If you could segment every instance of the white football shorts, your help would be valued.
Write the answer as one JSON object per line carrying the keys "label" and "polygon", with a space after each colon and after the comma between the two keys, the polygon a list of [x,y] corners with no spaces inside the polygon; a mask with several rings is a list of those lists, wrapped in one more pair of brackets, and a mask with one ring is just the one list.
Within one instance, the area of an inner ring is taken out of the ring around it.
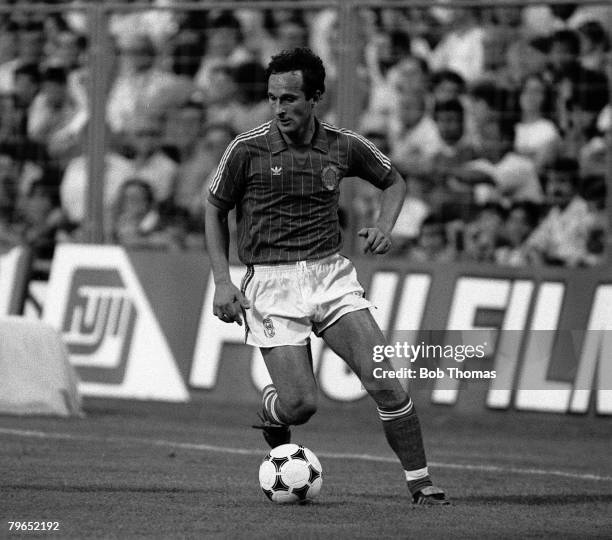
{"label": "white football shorts", "polygon": [[320,259],[273,265],[257,265],[249,266],[241,284],[241,290],[250,303],[250,309],[244,310],[246,322],[246,343],[258,347],[272,347],[286,345],[306,345],[313,330],[317,336],[344,315],[350,312],[373,307],[372,303],[365,299],[363,288],[358,281],[355,269],[351,261],[339,253]]}

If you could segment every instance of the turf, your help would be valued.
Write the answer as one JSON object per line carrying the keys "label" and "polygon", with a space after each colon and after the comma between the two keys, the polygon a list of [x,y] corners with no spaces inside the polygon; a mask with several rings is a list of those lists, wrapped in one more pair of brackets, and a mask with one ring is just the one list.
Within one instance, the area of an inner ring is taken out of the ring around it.
{"label": "turf", "polygon": [[[422,409],[421,414],[433,479],[451,495],[454,505],[442,509],[410,506],[399,465],[394,463],[372,407],[322,409],[308,425],[294,430],[294,439],[318,453],[324,469],[324,485],[319,500],[303,507],[270,504],[257,485],[257,469],[266,450],[260,433],[248,427],[254,416],[252,407],[238,405],[228,408],[219,403],[179,406],[118,402],[112,408],[89,400],[85,419],[65,419],[0,417],[0,447],[2,482],[0,505],[0,537],[19,536],[8,531],[8,521],[60,521],[60,531],[46,535],[58,538],[525,538],[610,538],[612,533],[612,467],[609,418],[590,419],[557,415],[488,413],[465,416],[444,408]],[[337,453],[366,454],[366,458],[338,457]]]}

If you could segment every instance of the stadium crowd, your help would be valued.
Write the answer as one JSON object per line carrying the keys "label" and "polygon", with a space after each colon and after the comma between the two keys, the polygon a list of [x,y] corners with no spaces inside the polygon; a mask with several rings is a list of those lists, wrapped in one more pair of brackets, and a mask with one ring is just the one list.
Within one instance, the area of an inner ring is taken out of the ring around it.
{"label": "stadium crowd", "polygon": [[[612,69],[609,59],[611,7],[564,4],[555,6],[468,8],[425,8],[361,9],[354,95],[362,113],[355,125],[387,154],[408,181],[409,191],[394,233],[394,255],[413,261],[475,261],[517,266],[547,264],[581,268],[602,262],[609,232],[606,217],[607,135],[612,123],[608,84]],[[117,12],[110,16],[109,84],[106,115],[109,139],[105,154],[104,229],[107,240],[132,247],[176,250],[203,249],[203,210],[207,187],[224,150],[235,135],[270,119],[264,69],[270,56],[286,48],[309,46],[325,60],[328,90],[317,115],[336,123],[335,98],[340,81],[338,65],[339,36],[337,14],[332,10],[285,9],[257,10],[255,1],[251,9],[198,11],[154,10]],[[87,217],[89,90],[89,22],[83,11],[39,12],[26,9],[28,2],[12,0],[13,9],[0,13],[0,249],[26,243],[41,261],[50,261],[56,242],[84,240],[91,225]],[[359,226],[376,218],[378,192],[357,180],[351,211]],[[170,6],[174,0],[154,0],[155,5]]]}

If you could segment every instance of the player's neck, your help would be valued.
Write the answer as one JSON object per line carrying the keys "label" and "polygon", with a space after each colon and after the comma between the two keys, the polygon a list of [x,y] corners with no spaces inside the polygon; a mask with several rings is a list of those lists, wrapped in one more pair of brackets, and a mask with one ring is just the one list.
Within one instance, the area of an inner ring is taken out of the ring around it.
{"label": "player's neck", "polygon": [[292,136],[282,133],[281,134],[289,146],[296,147],[300,147],[309,146],[313,140],[314,134],[316,127],[315,118],[313,114],[305,125],[304,129]]}

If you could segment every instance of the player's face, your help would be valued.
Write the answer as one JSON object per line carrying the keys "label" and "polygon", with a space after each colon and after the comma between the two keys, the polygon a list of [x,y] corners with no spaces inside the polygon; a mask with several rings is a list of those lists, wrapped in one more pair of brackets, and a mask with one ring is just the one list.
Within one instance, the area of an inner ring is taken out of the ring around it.
{"label": "player's face", "polygon": [[306,133],[313,115],[313,110],[318,98],[318,94],[307,100],[303,90],[303,76],[301,71],[291,71],[291,72],[271,74],[268,81],[268,98],[274,115],[277,120],[280,131],[292,140],[303,142],[302,138]]}

